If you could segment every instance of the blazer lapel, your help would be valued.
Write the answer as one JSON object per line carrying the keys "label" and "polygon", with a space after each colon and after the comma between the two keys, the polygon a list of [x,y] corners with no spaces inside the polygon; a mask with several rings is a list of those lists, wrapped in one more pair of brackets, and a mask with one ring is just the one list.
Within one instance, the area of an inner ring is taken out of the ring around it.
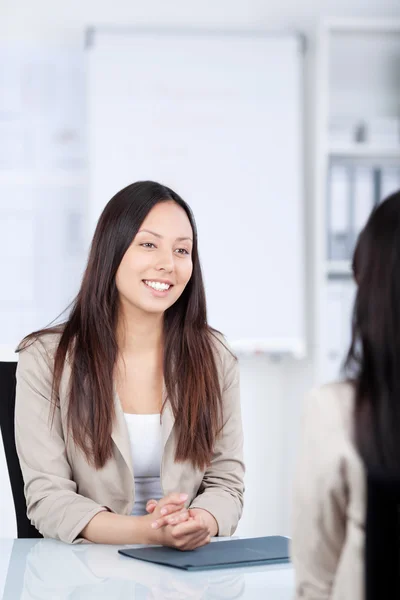
{"label": "blazer lapel", "polygon": [[162,401],[164,408],[161,416],[162,434],[162,442],[163,448],[165,451],[165,447],[171,433],[175,420],[172,409],[171,405],[168,399],[166,387],[164,380],[163,387]]}
{"label": "blazer lapel", "polygon": [[133,469],[131,451],[129,436],[125,419],[119,398],[115,389],[114,390],[114,396],[115,418],[111,436],[113,440],[125,461],[133,477]]}

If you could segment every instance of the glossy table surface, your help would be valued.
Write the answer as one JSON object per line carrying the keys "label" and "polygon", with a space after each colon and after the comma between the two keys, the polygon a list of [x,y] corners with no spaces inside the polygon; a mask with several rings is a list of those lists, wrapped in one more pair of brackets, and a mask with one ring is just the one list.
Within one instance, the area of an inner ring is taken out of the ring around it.
{"label": "glossy table surface", "polygon": [[188,572],[135,560],[118,554],[118,546],[86,544],[82,545],[68,545],[54,540],[0,539],[0,598],[10,600],[113,599],[151,600],[228,599],[292,600],[294,596],[294,572],[290,564],[222,569],[206,571]]}

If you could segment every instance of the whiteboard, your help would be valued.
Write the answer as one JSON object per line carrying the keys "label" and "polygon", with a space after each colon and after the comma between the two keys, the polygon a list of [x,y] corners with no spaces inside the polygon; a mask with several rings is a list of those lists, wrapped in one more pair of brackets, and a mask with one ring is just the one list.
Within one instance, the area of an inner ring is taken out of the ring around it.
{"label": "whiteboard", "polygon": [[88,90],[89,198],[89,232],[90,236],[105,204],[119,189],[137,180],[151,179],[169,186],[186,200],[193,210],[198,227],[200,256],[206,288],[209,324],[224,333],[237,352],[261,351],[293,354],[299,358],[305,355],[304,280],[304,228],[302,140],[303,111],[302,102],[303,57],[301,37],[295,35],[185,31],[152,31],[119,27],[111,29],[91,29],[88,38]]}

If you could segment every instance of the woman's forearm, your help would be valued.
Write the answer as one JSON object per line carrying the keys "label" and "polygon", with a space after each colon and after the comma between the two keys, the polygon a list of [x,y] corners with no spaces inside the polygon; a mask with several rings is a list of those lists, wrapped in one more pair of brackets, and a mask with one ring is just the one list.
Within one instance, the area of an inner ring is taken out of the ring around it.
{"label": "woman's forearm", "polygon": [[147,544],[152,543],[151,538],[152,531],[149,520],[147,516],[128,516],[115,514],[107,511],[103,511],[96,514],[81,532],[81,536],[90,542],[106,544]]}

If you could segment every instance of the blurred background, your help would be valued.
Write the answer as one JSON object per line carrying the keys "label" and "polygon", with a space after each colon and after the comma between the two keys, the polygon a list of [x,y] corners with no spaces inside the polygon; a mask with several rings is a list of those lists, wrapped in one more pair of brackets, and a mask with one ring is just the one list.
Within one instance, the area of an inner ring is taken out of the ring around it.
{"label": "blurred background", "polygon": [[[0,12],[0,360],[15,360],[14,349],[22,337],[34,329],[45,326],[65,310],[77,291],[96,219],[111,196],[126,184],[142,178],[158,179],[174,188],[192,206],[199,226],[200,251],[209,299],[210,323],[227,334],[240,359],[247,490],[244,514],[237,533],[242,536],[289,534],[291,486],[304,395],[312,386],[337,378],[350,336],[350,317],[355,288],[351,275],[351,255],[358,234],[373,207],[400,185],[400,5],[397,0],[268,1],[258,0],[179,1],[85,0],[62,3],[45,0],[2,0]],[[0,444],[0,537],[16,536],[13,506],[4,456]]]}

